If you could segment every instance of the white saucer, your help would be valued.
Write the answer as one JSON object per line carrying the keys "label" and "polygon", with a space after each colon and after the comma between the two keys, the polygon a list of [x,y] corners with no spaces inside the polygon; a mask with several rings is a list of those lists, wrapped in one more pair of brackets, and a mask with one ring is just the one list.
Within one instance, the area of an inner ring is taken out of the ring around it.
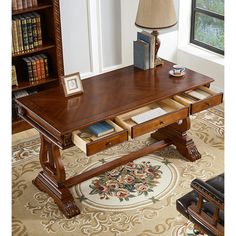
{"label": "white saucer", "polygon": [[174,74],[174,72],[175,71],[171,70],[170,69],[169,74],[175,77],[180,77],[185,75],[185,72],[183,72],[180,74]]}

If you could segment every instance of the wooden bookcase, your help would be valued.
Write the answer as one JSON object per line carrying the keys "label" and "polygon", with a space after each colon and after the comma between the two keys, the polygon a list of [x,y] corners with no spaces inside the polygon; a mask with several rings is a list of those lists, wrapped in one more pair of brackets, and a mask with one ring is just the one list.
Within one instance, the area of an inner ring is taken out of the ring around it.
{"label": "wooden bookcase", "polygon": [[[28,13],[37,12],[40,16],[41,21],[42,41],[42,46],[30,50],[30,51],[18,53],[12,53],[12,64],[15,65],[17,74],[18,86],[12,86],[12,94],[18,91],[25,90],[36,89],[37,91],[41,91],[58,85],[60,76],[64,75],[63,56],[62,49],[61,30],[60,13],[59,0],[38,0],[38,6],[25,9],[17,10],[12,10],[12,17]],[[49,75],[46,79],[30,82],[25,77],[21,66],[22,58],[34,56],[42,53],[48,56],[48,63]],[[28,124],[19,118],[15,119],[12,119],[12,133],[16,133],[31,128]]]}

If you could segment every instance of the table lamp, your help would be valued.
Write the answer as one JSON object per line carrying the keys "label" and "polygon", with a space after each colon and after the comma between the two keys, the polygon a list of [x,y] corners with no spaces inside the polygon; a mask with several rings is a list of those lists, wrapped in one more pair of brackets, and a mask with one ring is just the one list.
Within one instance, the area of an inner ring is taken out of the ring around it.
{"label": "table lamp", "polygon": [[157,53],[160,46],[160,41],[158,37],[159,33],[156,29],[161,29],[170,27],[174,26],[177,22],[175,10],[173,2],[173,0],[140,0],[139,3],[135,24],[139,27],[149,29],[153,29],[152,33],[151,34],[155,36],[155,60],[154,65],[157,66],[163,64],[162,60],[158,57]]}

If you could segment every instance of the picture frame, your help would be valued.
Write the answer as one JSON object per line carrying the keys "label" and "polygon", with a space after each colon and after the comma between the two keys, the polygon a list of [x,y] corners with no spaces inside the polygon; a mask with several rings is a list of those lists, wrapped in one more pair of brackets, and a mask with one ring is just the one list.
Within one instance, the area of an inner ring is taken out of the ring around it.
{"label": "picture frame", "polygon": [[61,77],[61,81],[63,88],[65,96],[65,97],[74,96],[72,95],[82,94],[84,90],[83,89],[82,81],[81,80],[80,73],[78,72],[64,76]]}

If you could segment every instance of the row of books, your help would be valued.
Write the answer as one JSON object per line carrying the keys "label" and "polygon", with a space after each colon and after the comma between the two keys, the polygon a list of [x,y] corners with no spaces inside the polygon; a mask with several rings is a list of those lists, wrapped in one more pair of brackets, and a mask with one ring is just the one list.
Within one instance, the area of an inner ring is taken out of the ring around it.
{"label": "row of books", "polygon": [[15,65],[12,65],[12,87],[13,85],[18,86],[17,76],[16,72],[16,68]]}
{"label": "row of books", "polygon": [[137,33],[137,40],[133,42],[133,54],[134,66],[144,70],[146,70],[150,68],[154,68],[155,56],[155,36],[148,32],[144,31]]}
{"label": "row of books", "polygon": [[14,16],[13,15],[12,24],[12,53],[15,54],[21,53],[23,52],[27,52],[36,48],[42,46],[42,38],[41,21],[40,16],[37,12],[34,12],[30,13],[20,15]]}
{"label": "row of books", "polygon": [[18,10],[26,9],[34,7],[37,7],[38,5],[38,1],[36,0],[12,0],[12,9],[13,11]]}
{"label": "row of books", "polygon": [[26,57],[22,58],[23,62],[23,67],[25,68],[22,68],[25,73],[24,72],[24,77],[26,77],[30,82],[35,81],[41,80],[46,78],[49,76],[48,63],[48,57],[44,54],[40,54],[38,55],[33,56],[29,57]]}
{"label": "row of books", "polygon": [[18,106],[15,100],[18,98],[30,95],[31,94],[37,93],[37,90],[35,89],[33,90],[24,90],[18,91],[14,93],[13,92],[12,99],[12,119],[14,120],[18,118]]}

